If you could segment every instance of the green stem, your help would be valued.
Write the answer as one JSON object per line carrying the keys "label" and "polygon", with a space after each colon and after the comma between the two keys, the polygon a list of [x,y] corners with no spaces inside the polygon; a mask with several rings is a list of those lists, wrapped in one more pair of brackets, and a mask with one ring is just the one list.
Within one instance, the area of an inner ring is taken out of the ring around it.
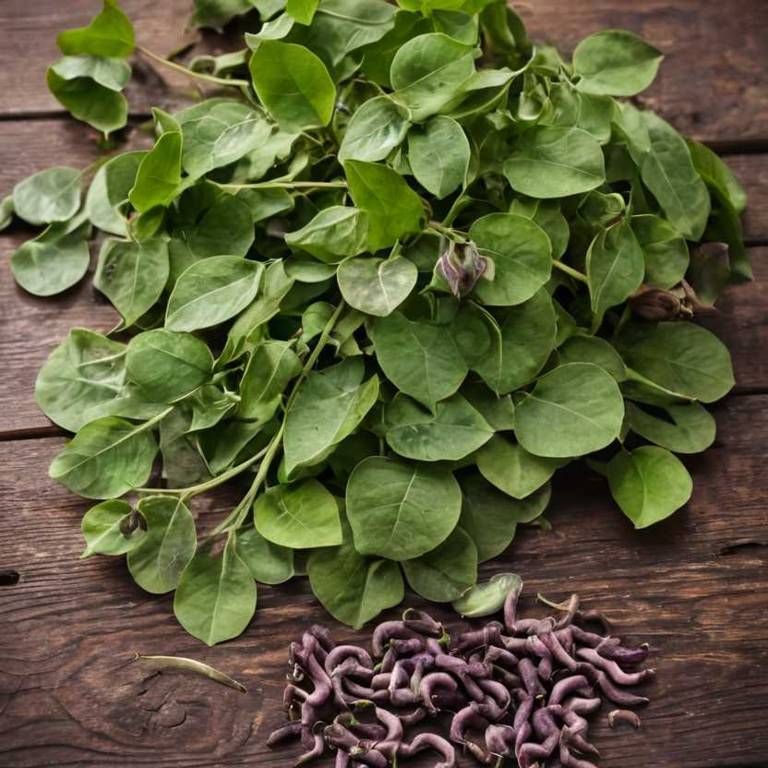
{"label": "green stem", "polygon": [[222,78],[197,72],[163,57],[142,46],[138,45],[136,47],[141,53],[162,65],[184,74],[189,77],[213,84],[220,85],[238,87],[250,87],[250,82],[245,80],[232,78]]}
{"label": "green stem", "polygon": [[463,193],[457,196],[443,220],[441,225],[448,227],[452,225],[455,218],[468,203],[469,201]]}
{"label": "green stem", "polygon": [[448,238],[448,239],[458,243],[466,243],[468,241],[464,234],[442,224],[434,221],[431,221],[426,229],[427,232]]}
{"label": "green stem", "polygon": [[[265,455],[257,473],[249,489],[243,498],[227,517],[213,529],[207,538],[215,536],[225,532],[235,530],[241,526],[262,485],[265,481],[274,459],[282,446],[282,441],[285,429],[285,417],[278,431],[273,437],[265,450]],[[285,407],[286,414],[295,400],[300,386],[317,361],[321,352],[327,343],[334,327],[345,306],[345,302],[342,299],[323,329],[317,343],[310,354],[293,386]]]}
{"label": "green stem", "polygon": [[226,190],[255,189],[347,189],[347,183],[342,181],[333,182],[270,181],[247,184],[231,184],[221,183],[216,185]]}
{"label": "green stem", "polygon": [[566,264],[556,259],[552,262],[555,267],[571,277],[585,284],[588,284],[588,280],[587,276]]}
{"label": "green stem", "polygon": [[265,455],[269,448],[265,448],[237,465],[209,480],[195,485],[184,488],[150,488],[146,487],[135,489],[139,492],[161,495],[165,494],[174,495],[178,495],[183,499],[187,499],[216,487],[231,479],[241,473]]}

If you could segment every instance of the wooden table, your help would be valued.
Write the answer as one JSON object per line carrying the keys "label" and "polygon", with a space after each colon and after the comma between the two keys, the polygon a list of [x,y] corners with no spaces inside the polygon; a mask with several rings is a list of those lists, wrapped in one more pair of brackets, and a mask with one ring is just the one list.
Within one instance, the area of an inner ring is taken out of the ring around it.
{"label": "wooden table", "polygon": [[[768,765],[768,485],[765,441],[768,434],[768,70],[768,4],[763,0],[534,0],[521,9],[534,34],[569,48],[581,37],[604,26],[634,29],[668,54],[648,100],[676,125],[722,152],[751,195],[745,227],[757,281],[728,293],[720,316],[708,323],[732,349],[737,376],[736,391],[716,407],[719,432],[714,448],[686,461],[695,479],[695,494],[686,509],[649,531],[636,533],[610,502],[602,479],[575,470],[556,494],[550,517],[555,531],[525,530],[503,558],[482,570],[516,570],[526,579],[528,602],[537,591],[558,597],[577,590],[587,602],[606,611],[633,641],[650,641],[658,674],[640,732],[610,733],[602,719],[595,730],[604,768],[693,768]],[[0,766],[286,766],[294,753],[267,751],[264,737],[281,718],[279,702],[287,643],[310,621],[327,620],[304,583],[260,591],[257,617],[242,638],[210,650],[184,633],[173,618],[170,598],[150,596],[133,584],[120,558],[80,559],[79,519],[86,505],[47,478],[47,465],[66,439],[35,407],[32,388],[38,367],[71,326],[81,325],[106,331],[116,316],[86,282],[54,301],[24,295],[12,282],[7,258],[28,233],[13,229],[0,237],[0,571]],[[56,57],[55,32],[85,22],[96,6],[95,0],[4,0],[0,5],[0,196],[31,172],[56,164],[85,166],[98,152],[84,126],[67,119],[45,88],[44,67]],[[188,0],[123,0],[144,45],[164,53],[176,44],[188,10]],[[151,677],[130,660],[133,652],[190,655],[230,672],[249,687],[245,695],[190,676],[167,674]],[[167,101],[168,97],[150,77],[151,101]],[[138,110],[146,110],[148,97],[131,97]]]}

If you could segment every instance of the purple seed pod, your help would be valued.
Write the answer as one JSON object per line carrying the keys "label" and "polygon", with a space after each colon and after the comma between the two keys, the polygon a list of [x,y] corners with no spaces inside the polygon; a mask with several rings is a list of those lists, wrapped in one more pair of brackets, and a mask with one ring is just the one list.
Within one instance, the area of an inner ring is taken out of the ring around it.
{"label": "purple seed pod", "polygon": [[488,695],[492,697],[498,706],[505,711],[511,706],[511,695],[509,690],[502,684],[496,681],[488,679],[481,679],[476,682],[482,690]]}
{"label": "purple seed pod", "polygon": [[528,721],[533,711],[534,703],[534,698],[529,695],[527,697],[521,700],[515,713],[513,721],[513,728],[518,732],[524,723]]}
{"label": "purple seed pod", "polygon": [[523,685],[522,680],[516,675],[501,667],[493,667],[493,679],[497,680],[507,687],[511,691],[521,688]]}
{"label": "purple seed pod", "polygon": [[570,627],[574,640],[579,643],[594,648],[601,644],[605,639],[605,637],[585,630],[573,623]]}
{"label": "purple seed pod", "polygon": [[528,649],[527,638],[520,638],[503,636],[500,638],[503,646],[507,651],[520,657],[528,654]]}
{"label": "purple seed pod", "polygon": [[565,697],[581,689],[589,687],[587,678],[582,675],[573,675],[573,676],[562,679],[556,683],[553,687],[548,700],[548,704],[552,705],[561,703]]}
{"label": "purple seed pod", "polygon": [[493,765],[497,763],[497,757],[491,753],[488,749],[472,741],[466,741],[464,745],[465,750],[471,754],[474,757],[475,761],[483,765]]}
{"label": "purple seed pod", "polygon": [[311,749],[303,754],[296,760],[295,765],[298,766],[309,762],[322,756],[325,750],[325,740],[321,731],[316,731],[314,734],[314,743]]}
{"label": "purple seed pod", "polygon": [[565,650],[572,655],[574,651],[574,640],[573,627],[569,626],[563,629],[555,630],[555,635]]}
{"label": "purple seed pod", "polygon": [[540,679],[544,681],[548,681],[551,680],[553,669],[553,663],[551,657],[543,657],[537,666],[537,673]]}
{"label": "purple seed pod", "polygon": [[389,684],[391,677],[391,672],[386,673],[379,673],[373,676],[371,683],[371,688],[374,690],[381,690],[387,688]]}
{"label": "purple seed pod", "polygon": [[300,736],[302,726],[300,722],[290,722],[273,731],[268,738],[266,743],[269,748],[273,747],[287,741],[295,739]]}
{"label": "purple seed pod", "polygon": [[374,690],[356,683],[347,677],[343,682],[344,689],[356,699],[362,699],[369,698],[374,694]]}
{"label": "purple seed pod", "polygon": [[409,688],[399,688],[389,692],[389,700],[393,706],[400,707],[406,707],[416,705],[420,703],[420,696]]}
{"label": "purple seed pod", "polygon": [[528,741],[532,734],[532,728],[529,721],[527,719],[516,728],[515,747],[515,757],[519,763],[520,758],[520,754],[524,746]]}
{"label": "purple seed pod", "polygon": [[373,666],[373,662],[367,651],[360,647],[352,645],[340,645],[331,650],[328,654],[324,662],[324,666],[326,673],[330,675],[334,670],[338,666],[350,659],[356,660],[359,666],[372,671]]}
{"label": "purple seed pod", "polygon": [[373,632],[371,641],[372,645],[373,655],[377,658],[381,658],[384,654],[387,645],[391,639],[406,639],[418,637],[418,633],[406,626],[403,621],[387,621],[378,625]]}
{"label": "purple seed pod", "polygon": [[334,768],[349,768],[351,759],[350,754],[342,750],[339,750],[336,752],[336,756],[334,764]]}
{"label": "purple seed pod", "polygon": [[[555,718],[561,714],[561,709],[560,705],[541,707],[534,711],[532,717],[532,724],[535,735],[542,741],[550,737],[554,732],[557,736],[559,742],[560,730]],[[554,750],[554,746],[550,752]]]}
{"label": "purple seed pod", "polygon": [[531,635],[526,638],[526,647],[528,655],[538,656],[540,658],[552,657],[551,652],[542,640],[540,635]]}
{"label": "purple seed pod", "polygon": [[487,728],[488,724],[487,720],[479,714],[476,704],[472,703],[459,711],[453,716],[450,727],[449,736],[450,741],[461,744],[465,743],[466,739],[466,733],[471,729],[481,730]]}
{"label": "purple seed pod", "polygon": [[592,763],[578,758],[571,754],[568,744],[568,729],[566,726],[562,732],[560,743],[560,761],[565,768],[598,768]]}
{"label": "purple seed pod", "polygon": [[610,701],[622,707],[628,707],[637,706],[648,703],[649,699],[645,697],[635,695],[619,689],[614,686],[605,673],[600,672],[598,676],[597,684],[600,689]]}
{"label": "purple seed pod", "polygon": [[518,671],[525,687],[526,691],[532,696],[544,695],[544,689],[539,679],[536,667],[530,659],[526,658],[522,658],[519,662],[518,667]]}
{"label": "purple seed pod", "polygon": [[403,615],[403,624],[408,628],[422,635],[431,637],[440,638],[444,632],[443,625],[438,622],[425,612],[411,608],[408,608]]}
{"label": "purple seed pod", "polygon": [[385,738],[386,734],[386,728],[378,723],[366,723],[358,721],[350,711],[338,714],[334,721],[334,724],[339,724],[351,731],[357,738],[364,739],[381,740]]}
{"label": "purple seed pod", "polygon": [[314,624],[307,630],[309,634],[315,637],[319,643],[326,651],[330,652],[335,647],[335,643],[332,638],[329,629],[321,625]]}
{"label": "purple seed pod", "polygon": [[457,675],[464,689],[470,698],[479,702],[485,700],[486,696],[475,680],[470,675],[465,672],[459,672]]}
{"label": "purple seed pod", "polygon": [[[439,690],[432,697],[435,710],[439,712],[445,711],[450,712],[457,712],[468,704],[469,700],[465,694],[460,691]],[[435,711],[430,711],[429,715],[436,715]]]}
{"label": "purple seed pod", "polygon": [[444,641],[443,639],[439,640],[432,637],[427,637],[425,640],[425,652],[434,656],[445,652],[445,649],[450,641],[450,638],[446,635]]}
{"label": "purple seed pod", "polygon": [[557,729],[540,744],[529,742],[522,744],[520,749],[517,754],[517,759],[519,764],[519,768],[531,768],[534,764],[534,760],[537,765],[539,760],[544,763],[558,746],[560,735]]}
{"label": "purple seed pod", "polygon": [[350,752],[350,757],[354,760],[364,765],[370,766],[372,768],[387,768],[389,761],[386,756],[376,749],[366,749],[363,747],[359,746],[353,748]]}
{"label": "purple seed pod", "polygon": [[515,729],[509,725],[491,724],[485,730],[486,745],[490,753],[504,757],[511,757],[514,749]]}
{"label": "purple seed pod", "polygon": [[425,639],[420,637],[404,639],[395,638],[390,641],[390,647],[397,657],[408,656],[419,653],[425,648]]}
{"label": "purple seed pod", "polygon": [[602,657],[596,650],[589,648],[584,648],[577,651],[577,655],[604,672],[610,677],[611,681],[619,685],[625,685],[629,686],[636,685],[650,678],[654,677],[655,673],[654,669],[644,669],[638,672],[628,673],[623,671],[617,662]]}
{"label": "purple seed pod", "polygon": [[546,647],[550,651],[552,658],[562,666],[572,671],[576,670],[577,664],[575,659],[565,650],[554,632],[545,632],[539,636],[540,640]]}
{"label": "purple seed pod", "polygon": [[649,651],[649,645],[646,643],[636,648],[622,647],[621,645],[603,644],[599,645],[596,649],[599,654],[605,658],[620,663],[618,664],[632,665],[641,663],[647,658]]}
{"label": "purple seed pod", "polygon": [[495,646],[491,646],[486,650],[485,657],[485,661],[495,665],[502,666],[507,669],[512,670],[516,669],[518,662],[518,657],[506,649]]}
{"label": "purple seed pod", "polygon": [[563,711],[572,711],[581,716],[591,714],[598,710],[602,704],[602,700],[596,697],[594,698],[570,697],[563,702]]}
{"label": "purple seed pod", "polygon": [[522,590],[522,582],[519,582],[517,586],[508,593],[503,606],[503,612],[504,626],[508,632],[515,633],[514,627],[516,623],[517,617],[518,602],[520,594]]}
{"label": "purple seed pod", "polygon": [[400,715],[400,720],[404,728],[407,728],[424,720],[427,716],[427,712],[423,707],[418,707],[411,712],[406,714]]}
{"label": "purple seed pod", "polygon": [[349,751],[358,745],[360,739],[340,722],[338,718],[335,722],[325,727],[323,731],[323,735],[327,744],[332,748],[342,750]]}
{"label": "purple seed pod", "polygon": [[419,753],[428,749],[432,749],[440,754],[442,758],[441,762],[435,764],[434,768],[456,768],[457,765],[455,751],[454,747],[447,741],[436,734],[427,733],[423,733],[414,737],[410,743],[402,743],[398,751],[398,755],[407,758],[412,757]]}
{"label": "purple seed pod", "polygon": [[625,723],[630,725],[636,730],[640,728],[641,724],[641,720],[637,714],[628,710],[617,709],[608,713],[608,722],[610,727],[614,728],[617,723]]}
{"label": "purple seed pod", "polygon": [[431,712],[435,712],[436,708],[433,702],[433,698],[437,688],[444,688],[451,692],[457,691],[458,685],[456,680],[448,674],[443,672],[431,672],[422,679],[419,691],[420,697],[427,709]]}
{"label": "purple seed pod", "polygon": [[484,648],[499,641],[501,636],[501,626],[495,623],[486,625],[483,629],[469,631],[461,634],[457,639],[456,650],[460,651],[465,651],[477,648]]}
{"label": "purple seed pod", "polygon": [[379,670],[381,672],[391,672],[397,659],[397,657],[392,648],[388,648],[385,653],[382,659]]}
{"label": "purple seed pod", "polygon": [[586,738],[588,731],[588,723],[584,718],[572,711],[567,711],[563,713],[563,718],[568,728],[568,743],[581,753],[599,756],[599,752]]}

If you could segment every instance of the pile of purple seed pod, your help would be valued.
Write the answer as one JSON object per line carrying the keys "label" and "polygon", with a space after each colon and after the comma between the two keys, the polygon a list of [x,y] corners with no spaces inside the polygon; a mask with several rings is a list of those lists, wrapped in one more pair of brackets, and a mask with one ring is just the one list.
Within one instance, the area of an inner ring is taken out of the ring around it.
{"label": "pile of purple seed pod", "polygon": [[[380,623],[372,633],[371,653],[360,646],[334,643],[327,629],[315,625],[305,632],[300,643],[291,643],[284,703],[289,722],[269,736],[268,746],[299,738],[306,750],[295,764],[304,764],[335,749],[335,767],[366,766],[385,768],[427,750],[438,754],[433,768],[456,768],[457,748],[483,765],[501,765],[505,758],[515,759],[521,768],[596,768],[591,760],[600,753],[589,740],[588,723],[606,700],[617,707],[608,713],[610,727],[621,721],[639,728],[639,717],[627,708],[648,703],[648,699],[626,690],[654,676],[653,669],[636,669],[648,656],[648,644],[635,648],[624,646],[601,613],[580,610],[577,594],[559,608],[561,616],[539,619],[517,617],[519,589],[505,598],[503,624],[495,620],[451,639],[441,624],[424,612],[408,609],[401,620]],[[419,732],[429,725],[445,734],[420,732],[408,739],[406,733],[417,724]]]}

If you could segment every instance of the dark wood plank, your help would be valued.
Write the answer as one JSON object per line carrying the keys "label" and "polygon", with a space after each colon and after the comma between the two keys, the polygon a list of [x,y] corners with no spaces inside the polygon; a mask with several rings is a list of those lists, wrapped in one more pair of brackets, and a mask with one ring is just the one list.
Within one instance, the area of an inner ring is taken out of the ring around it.
{"label": "dark wood plank", "polygon": [[[553,42],[568,51],[585,35],[604,27],[624,27],[643,35],[667,54],[660,78],[647,94],[664,114],[682,129],[708,141],[768,141],[768,54],[762,40],[768,23],[768,6],[761,0],[728,0],[704,3],[699,0],[647,0],[641,6],[616,0],[602,0],[564,4],[558,0],[541,0],[518,5],[535,38]],[[0,7],[0,114],[9,115],[58,110],[57,102],[48,94],[45,82],[45,69],[58,55],[54,40],[59,30],[84,23],[99,5],[93,0],[43,0],[33,4],[20,0],[6,0]],[[187,0],[124,0],[123,5],[135,23],[139,42],[162,53],[173,49],[181,35],[192,4]],[[132,103],[135,109],[146,110],[146,104],[139,97]]]}
{"label": "dark wood plank", "polygon": [[[61,443],[59,438],[0,444],[3,474],[0,480],[0,568],[19,572],[18,584],[0,588],[0,761],[7,768],[52,765],[105,766],[286,766],[294,751],[270,752],[263,746],[267,733],[281,721],[280,698],[287,644],[311,621],[328,622],[341,637],[365,638],[330,622],[310,595],[305,581],[261,591],[256,619],[240,639],[210,650],[184,634],[171,615],[170,598],[148,596],[133,585],[120,558],[77,559],[81,546],[77,522],[85,505],[47,480],[44,468]],[[658,674],[640,732],[609,731],[602,715],[594,731],[606,768],[710,768],[725,766],[763,766],[768,747],[764,718],[768,702],[768,639],[763,630],[768,601],[767,547],[729,547],[746,539],[768,543],[768,487],[763,470],[768,421],[765,396],[730,398],[717,410],[721,436],[712,451],[689,462],[697,484],[694,498],[685,510],[655,528],[638,534],[610,504],[602,479],[573,472],[568,487],[557,490],[551,516],[555,531],[526,530],[506,555],[483,571],[516,570],[526,579],[526,610],[534,610],[532,597],[538,590],[557,599],[574,590],[613,618],[619,631],[635,641],[650,641]],[[249,693],[243,696],[207,681],[172,673],[153,677],[129,661],[135,652],[187,655],[213,664],[245,683]],[[455,623],[447,610],[434,609],[441,617]],[[583,477],[580,493],[568,492]]]}

